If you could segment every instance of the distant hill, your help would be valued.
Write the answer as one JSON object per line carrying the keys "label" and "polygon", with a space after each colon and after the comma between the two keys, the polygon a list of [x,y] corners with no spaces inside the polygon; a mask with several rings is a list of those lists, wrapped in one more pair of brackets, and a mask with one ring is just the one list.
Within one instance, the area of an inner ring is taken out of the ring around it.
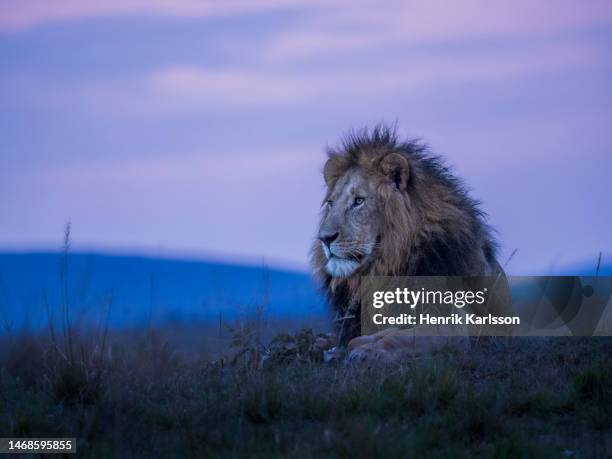
{"label": "distant hill", "polygon": [[[152,322],[216,320],[251,314],[266,297],[265,314],[294,316],[325,315],[324,303],[308,274],[276,269],[201,261],[187,261],[127,256],[104,255],[92,253],[75,253],[68,256],[67,290],[71,316],[74,321],[99,323],[105,319],[110,304],[108,323],[112,326],[132,326]],[[45,297],[52,315],[57,318],[61,311],[60,253],[0,253],[0,331],[25,327],[35,328],[46,326],[48,317],[45,304]]]}
{"label": "distant hill", "polygon": [[[560,267],[554,270],[552,274],[557,275],[593,276],[595,276],[597,267],[597,259],[595,259],[582,262],[567,266]],[[602,258],[598,274],[600,276],[612,276],[612,265],[611,260],[612,254],[605,254]]]}
{"label": "distant hill", "polygon": [[[68,260],[67,287],[71,318],[78,323],[105,324],[107,311],[109,325],[113,327],[136,326],[151,323],[185,322],[235,319],[252,314],[260,303],[267,299],[264,309],[265,315],[277,317],[323,317],[326,313],[324,302],[308,274],[303,272],[207,261],[195,261],[86,253],[70,253]],[[47,303],[52,317],[58,318],[61,312],[60,267],[62,256],[58,253],[0,253],[0,334],[7,329],[38,328],[48,325]],[[596,261],[555,270],[555,275],[595,275]],[[603,263],[599,272],[601,276],[612,275],[612,265]]]}

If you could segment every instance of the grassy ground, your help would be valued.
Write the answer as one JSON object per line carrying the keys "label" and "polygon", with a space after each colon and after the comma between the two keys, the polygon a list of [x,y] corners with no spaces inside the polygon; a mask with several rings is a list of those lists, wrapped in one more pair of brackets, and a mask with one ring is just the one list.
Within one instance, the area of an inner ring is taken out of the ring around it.
{"label": "grassy ground", "polygon": [[326,364],[309,355],[270,363],[261,370],[246,364],[232,365],[176,356],[168,344],[151,335],[94,345],[76,335],[69,345],[43,337],[15,337],[0,344],[0,436],[57,436],[78,437],[78,457],[347,457],[529,457],[610,457],[612,453],[612,341],[607,338],[483,340],[466,353],[446,348],[427,358],[416,359],[395,366]]}

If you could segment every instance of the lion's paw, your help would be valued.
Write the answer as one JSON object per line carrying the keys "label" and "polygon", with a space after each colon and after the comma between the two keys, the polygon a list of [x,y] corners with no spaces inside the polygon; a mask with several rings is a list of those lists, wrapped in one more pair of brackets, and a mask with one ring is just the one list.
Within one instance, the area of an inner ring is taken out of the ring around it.
{"label": "lion's paw", "polygon": [[396,363],[412,358],[424,356],[432,353],[434,350],[450,343],[456,344],[463,343],[463,339],[454,338],[450,340],[444,337],[416,336],[397,330],[386,330],[373,335],[362,336],[355,338],[348,343],[348,354],[346,360],[349,363],[369,362],[384,363]]}
{"label": "lion's paw", "polygon": [[396,361],[396,356],[382,349],[377,348],[377,346],[365,345],[363,346],[356,347],[350,351],[349,351],[345,359],[345,363],[351,364],[374,363],[390,364]]}

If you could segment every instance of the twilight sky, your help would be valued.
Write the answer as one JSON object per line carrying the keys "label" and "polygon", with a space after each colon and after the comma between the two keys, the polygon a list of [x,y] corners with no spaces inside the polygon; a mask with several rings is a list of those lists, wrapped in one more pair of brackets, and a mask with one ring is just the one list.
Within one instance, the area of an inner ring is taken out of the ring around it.
{"label": "twilight sky", "polygon": [[72,220],[74,249],[85,249],[256,260],[305,268],[323,193],[323,149],[352,127],[397,121],[401,135],[421,138],[448,161],[481,201],[499,235],[503,260],[517,247],[508,271],[518,274],[554,273],[555,267],[596,259],[599,250],[612,254],[612,183],[612,2],[605,0],[430,1],[280,0],[99,0],[5,0],[0,3],[0,250],[57,249],[65,220]]}

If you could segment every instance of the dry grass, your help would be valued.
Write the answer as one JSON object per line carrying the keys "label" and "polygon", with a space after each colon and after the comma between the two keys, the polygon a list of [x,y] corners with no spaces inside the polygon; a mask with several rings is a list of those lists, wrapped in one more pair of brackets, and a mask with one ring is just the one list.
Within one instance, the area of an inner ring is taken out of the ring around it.
{"label": "dry grass", "polygon": [[77,436],[80,457],[195,457],[271,457],[402,457],[425,454],[437,457],[559,457],[564,454],[579,457],[607,457],[612,423],[612,342],[608,339],[540,339],[481,342],[467,355],[448,348],[432,356],[395,366],[324,364],[308,358],[285,359],[258,369],[251,365],[233,365],[174,354],[172,344],[148,333],[110,336],[104,353],[89,335],[73,330],[74,362],[57,355],[49,336],[17,336],[3,341],[0,362],[0,433],[17,436]]}

